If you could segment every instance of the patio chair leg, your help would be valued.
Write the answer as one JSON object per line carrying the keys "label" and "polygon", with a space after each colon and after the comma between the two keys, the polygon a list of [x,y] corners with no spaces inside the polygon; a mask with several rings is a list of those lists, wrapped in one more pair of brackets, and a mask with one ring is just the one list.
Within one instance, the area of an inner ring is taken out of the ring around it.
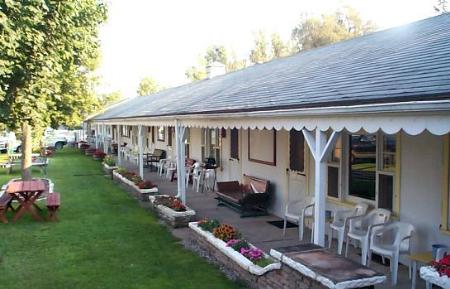
{"label": "patio chair leg", "polygon": [[369,249],[368,252],[367,256],[368,254],[367,263],[367,267],[370,267],[372,256],[372,250]]}
{"label": "patio chair leg", "polygon": [[304,236],[304,227],[305,225],[304,220],[305,219],[301,218],[299,220],[299,240],[302,241]]}
{"label": "patio chair leg", "polygon": [[328,248],[331,248],[331,246],[333,235],[333,230],[330,226],[328,236]]}
{"label": "patio chair leg", "polygon": [[342,251],[344,239],[344,235],[345,231],[343,229],[342,231],[338,231],[338,254],[342,255]]}
{"label": "patio chair leg", "polygon": [[345,257],[349,256],[348,255],[349,240],[349,238],[347,235],[346,242],[345,253]]}
{"label": "patio chair leg", "polygon": [[283,238],[285,236],[286,232],[287,220],[285,216],[284,218],[283,233]]}
{"label": "patio chair leg", "polygon": [[392,268],[392,272],[391,276],[392,280],[392,286],[396,286],[397,282],[398,264],[398,255],[394,255],[392,259],[390,261],[392,265],[391,268]]}

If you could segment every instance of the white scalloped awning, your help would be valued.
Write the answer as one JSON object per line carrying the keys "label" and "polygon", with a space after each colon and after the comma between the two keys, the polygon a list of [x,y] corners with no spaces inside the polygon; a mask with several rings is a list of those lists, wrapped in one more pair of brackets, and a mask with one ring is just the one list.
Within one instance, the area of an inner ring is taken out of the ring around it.
{"label": "white scalloped awning", "polygon": [[175,119],[179,120],[180,124],[187,127],[204,128],[212,128],[273,129],[280,130],[301,129],[326,131],[330,129],[337,131],[346,130],[353,133],[363,130],[369,133],[382,131],[388,134],[394,134],[402,131],[411,135],[417,135],[427,131],[435,135],[442,135],[450,133],[450,102],[443,102],[437,109],[436,104],[406,105],[402,104],[394,108],[393,104],[389,106],[361,106],[357,108],[339,108],[307,109],[300,111],[277,111],[248,113],[184,116],[146,117],[97,121],[99,123],[130,125],[161,126],[175,126]]}

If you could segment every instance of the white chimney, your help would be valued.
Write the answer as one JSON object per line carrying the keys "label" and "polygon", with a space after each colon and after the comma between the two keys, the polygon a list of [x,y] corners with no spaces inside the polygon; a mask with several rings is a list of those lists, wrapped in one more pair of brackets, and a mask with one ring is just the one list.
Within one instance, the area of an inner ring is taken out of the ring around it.
{"label": "white chimney", "polygon": [[219,62],[214,62],[206,66],[206,68],[207,78],[210,79],[217,76],[222,75],[226,73],[226,68],[224,64]]}

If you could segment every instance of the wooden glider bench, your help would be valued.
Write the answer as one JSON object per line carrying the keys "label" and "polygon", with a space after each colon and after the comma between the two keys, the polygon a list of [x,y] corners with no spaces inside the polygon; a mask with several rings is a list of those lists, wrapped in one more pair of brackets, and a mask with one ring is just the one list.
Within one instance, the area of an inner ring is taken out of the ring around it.
{"label": "wooden glider bench", "polygon": [[6,213],[8,209],[8,208],[12,208],[11,204],[12,200],[12,198],[9,194],[5,192],[0,197],[0,221],[5,224],[9,223],[6,217]]}
{"label": "wooden glider bench", "polygon": [[217,194],[218,205],[225,205],[240,212],[241,217],[267,215],[267,208],[269,204],[270,196],[270,181],[251,176],[244,175],[242,185],[237,181],[217,182],[218,189]]}
{"label": "wooden glider bench", "polygon": [[56,192],[55,192],[48,194],[48,195],[46,199],[46,204],[48,211],[48,219],[52,221],[56,221],[58,220],[57,216],[57,212],[60,206],[60,193]]}

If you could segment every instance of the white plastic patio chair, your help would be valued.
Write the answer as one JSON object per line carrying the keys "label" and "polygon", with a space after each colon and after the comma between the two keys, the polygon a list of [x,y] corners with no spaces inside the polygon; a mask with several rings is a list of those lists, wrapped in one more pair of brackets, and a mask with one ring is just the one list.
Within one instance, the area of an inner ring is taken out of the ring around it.
{"label": "white plastic patio chair", "polygon": [[[414,226],[408,223],[402,222],[393,222],[386,224],[380,224],[372,226],[373,231],[370,238],[370,244],[368,252],[368,267],[370,264],[372,253],[374,253],[390,259],[391,278],[392,286],[396,286],[397,282],[398,264],[400,255],[410,255],[410,247],[411,240],[414,230]],[[374,229],[379,226],[381,228]]]}
{"label": "white plastic patio chair", "polygon": [[363,216],[357,216],[346,218],[349,222],[349,229],[347,234],[346,243],[346,248],[345,255],[347,258],[348,252],[348,248],[350,240],[359,241],[361,248],[361,262],[363,265],[367,265],[367,255],[369,246],[370,236],[372,229],[373,225],[384,224],[389,221],[391,214],[390,210],[380,209],[375,209]]}
{"label": "white plastic patio chair", "polygon": [[197,193],[198,192],[199,192],[200,185],[203,184],[204,175],[204,171],[201,169],[200,164],[201,163],[196,162],[194,165],[193,171],[192,174],[192,188],[195,188]]}
{"label": "white plastic patio chair", "polygon": [[158,163],[157,164],[157,172],[159,176],[163,176],[164,172],[165,174],[165,169],[166,163],[168,159],[160,159]]}
{"label": "white plastic patio chair", "polygon": [[329,249],[331,246],[333,235],[333,231],[337,231],[338,249],[338,254],[342,254],[343,242],[344,242],[345,234],[349,224],[348,219],[350,217],[358,216],[362,216],[366,214],[368,208],[368,204],[364,203],[357,203],[353,209],[341,210],[336,210],[334,215],[333,222],[330,224],[328,236]]}
{"label": "white plastic patio chair", "polygon": [[212,191],[214,187],[215,177],[215,170],[213,169],[208,169],[204,170],[204,189],[206,189],[208,191]]}
{"label": "white plastic patio chair", "polygon": [[[303,240],[304,234],[304,228],[306,225],[306,220],[311,220],[313,223],[314,211],[314,201],[315,203],[314,197],[307,197],[306,199],[288,202],[285,209],[284,217],[283,232],[284,237],[286,232],[287,221],[289,221],[298,224],[299,228],[299,240]],[[311,243],[313,241],[314,229],[314,224],[312,223]]]}
{"label": "white plastic patio chair", "polygon": [[170,180],[173,174],[177,169],[176,161],[174,160],[168,160],[166,163],[166,178]]}

